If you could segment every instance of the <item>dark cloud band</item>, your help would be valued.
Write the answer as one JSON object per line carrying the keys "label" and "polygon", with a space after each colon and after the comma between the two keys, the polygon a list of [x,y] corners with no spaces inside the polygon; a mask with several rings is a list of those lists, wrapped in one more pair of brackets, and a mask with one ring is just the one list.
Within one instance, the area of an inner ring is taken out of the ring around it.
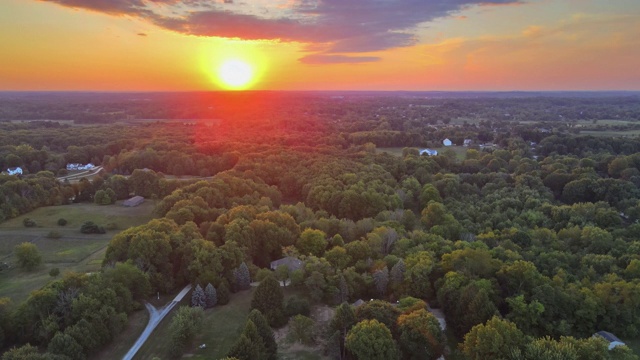
{"label": "dark cloud band", "polygon": [[112,15],[122,15],[142,18],[163,28],[188,35],[293,42],[324,44],[323,53],[304,57],[300,61],[307,63],[358,62],[375,61],[373,57],[348,57],[334,54],[370,52],[413,45],[418,41],[415,35],[417,25],[447,16],[472,5],[491,5],[518,4],[524,0],[314,0],[296,0],[288,8],[266,7],[257,12],[253,6],[228,0],[221,0],[217,2],[204,2],[197,0],[39,0],[57,3],[64,6],[106,13]]}

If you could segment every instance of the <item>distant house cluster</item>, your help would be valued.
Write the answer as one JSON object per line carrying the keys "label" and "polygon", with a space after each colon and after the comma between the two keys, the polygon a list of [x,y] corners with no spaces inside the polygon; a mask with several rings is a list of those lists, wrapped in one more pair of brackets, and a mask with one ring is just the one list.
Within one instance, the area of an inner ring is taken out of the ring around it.
{"label": "distant house cluster", "polygon": [[419,152],[420,155],[424,155],[425,154],[429,156],[434,156],[438,155],[438,151],[436,150],[430,149],[426,148],[428,149],[420,149]]}
{"label": "distant house cluster", "polygon": [[23,173],[23,171],[21,167],[16,167],[12,168],[8,168],[6,172],[9,175],[22,175]]}
{"label": "distant house cluster", "polygon": [[68,163],[66,166],[66,170],[70,171],[73,170],[89,170],[94,168],[95,166],[94,164],[90,163],[89,163],[85,165],[78,163]]}
{"label": "distant house cluster", "polygon": [[135,196],[131,198],[126,200],[123,202],[123,206],[130,207],[134,207],[139,205],[143,203],[144,201],[144,197],[140,196]]}

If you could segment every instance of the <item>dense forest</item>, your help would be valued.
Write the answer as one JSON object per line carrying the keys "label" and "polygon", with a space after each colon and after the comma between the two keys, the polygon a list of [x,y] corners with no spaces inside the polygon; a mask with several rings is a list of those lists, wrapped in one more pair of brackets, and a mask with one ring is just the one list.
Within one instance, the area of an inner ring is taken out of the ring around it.
{"label": "dense forest", "polygon": [[[301,270],[275,274],[305,292],[311,302],[339,306],[326,334],[326,355],[338,359],[436,359],[443,354],[456,359],[638,359],[626,346],[608,350],[605,342],[590,336],[601,329],[627,339],[640,337],[640,151],[640,96],[632,94],[604,96],[467,96],[462,98],[409,94],[254,93],[172,95],[160,94],[77,95],[61,99],[44,95],[0,97],[0,158],[0,168],[23,167],[22,176],[0,175],[0,222],[39,207],[93,201],[108,194],[116,201],[136,195],[158,199],[156,219],[113,236],[99,274],[69,274],[32,293],[22,304],[0,301],[0,345],[7,349],[2,359],[86,359],[112,340],[150,293],[171,293],[187,284],[211,284],[216,289],[242,290],[244,268],[254,278],[273,261],[288,255],[304,261]],[[56,178],[67,174],[65,164],[91,162],[104,168],[100,176],[72,183]],[[425,306],[443,309],[450,332],[448,341]],[[271,326],[280,327],[291,313],[277,308],[264,314]],[[346,305],[360,299],[376,299],[356,308]],[[423,148],[438,149],[438,156],[419,155]],[[626,130],[625,138],[608,134]],[[458,146],[443,146],[446,137]]]}

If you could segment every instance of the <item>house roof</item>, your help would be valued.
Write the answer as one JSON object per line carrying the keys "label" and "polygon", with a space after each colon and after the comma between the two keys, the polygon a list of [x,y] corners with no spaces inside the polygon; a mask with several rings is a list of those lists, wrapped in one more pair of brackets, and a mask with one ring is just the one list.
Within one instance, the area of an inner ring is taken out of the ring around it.
{"label": "house roof", "polygon": [[439,153],[435,150],[429,149],[422,149],[419,151],[420,155],[427,153],[429,155],[436,155]]}
{"label": "house roof", "polygon": [[303,264],[301,260],[294,257],[285,257],[278,260],[273,261],[269,264],[272,269],[276,269],[278,266],[285,265],[289,268],[290,271],[294,271],[301,268]]}
{"label": "house roof", "polygon": [[138,205],[144,201],[144,197],[140,196],[135,196],[123,202],[124,207],[125,206],[134,206]]}
{"label": "house roof", "polygon": [[603,338],[609,342],[611,343],[613,342],[617,342],[624,343],[623,341],[618,338],[618,337],[611,333],[606,331],[598,331],[598,332],[594,334]]}

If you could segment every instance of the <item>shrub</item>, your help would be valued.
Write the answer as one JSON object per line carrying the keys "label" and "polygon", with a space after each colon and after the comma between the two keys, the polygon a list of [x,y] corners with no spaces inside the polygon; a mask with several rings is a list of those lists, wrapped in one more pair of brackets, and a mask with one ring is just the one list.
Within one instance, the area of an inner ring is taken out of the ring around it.
{"label": "shrub", "polygon": [[27,242],[25,242],[18,245],[14,248],[14,252],[17,258],[19,266],[24,269],[28,270],[32,270],[39,266],[42,262],[42,258],[35,244]]}
{"label": "shrub", "polygon": [[287,300],[285,307],[285,314],[290,317],[297,315],[309,316],[310,312],[310,305],[308,300],[299,296],[293,296]]}
{"label": "shrub", "polygon": [[104,228],[90,221],[86,221],[81,227],[80,232],[86,234],[103,234],[106,232]]}
{"label": "shrub", "polygon": [[32,219],[28,218],[25,218],[23,221],[23,225],[26,227],[35,227],[37,226],[36,222]]}
{"label": "shrub", "polygon": [[59,268],[53,268],[49,271],[49,275],[52,277],[55,277],[59,275],[60,273],[60,272]]}
{"label": "shrub", "polygon": [[58,218],[57,225],[62,226],[66,226],[68,222],[66,219],[62,218],[60,218],[59,220]]}
{"label": "shrub", "polygon": [[61,233],[60,233],[57,231],[53,230],[49,232],[46,237],[52,239],[58,239],[62,237]]}
{"label": "shrub", "polygon": [[301,315],[297,315],[291,319],[290,324],[290,329],[287,338],[290,342],[299,342],[306,345],[313,345],[315,341],[313,327],[314,329],[314,321],[306,316]]}

